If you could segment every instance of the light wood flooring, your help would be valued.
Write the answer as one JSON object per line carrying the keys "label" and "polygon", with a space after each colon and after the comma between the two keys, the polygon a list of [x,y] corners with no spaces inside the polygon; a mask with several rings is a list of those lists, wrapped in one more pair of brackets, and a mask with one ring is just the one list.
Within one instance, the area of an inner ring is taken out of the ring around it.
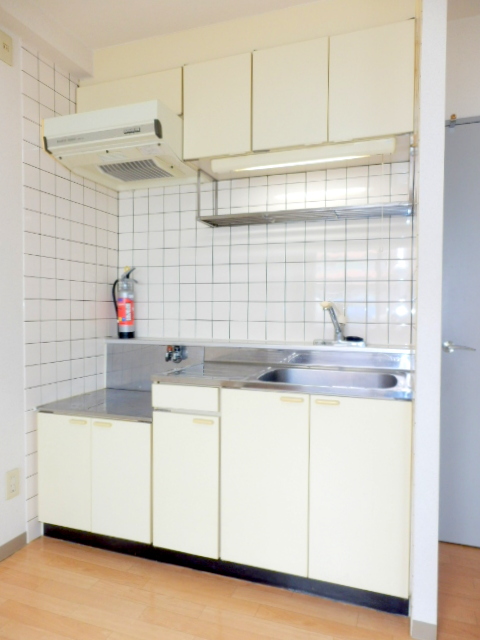
{"label": "light wood flooring", "polygon": [[[40,538],[0,564],[0,640],[356,640],[400,640],[409,638],[408,619],[314,597],[249,583],[46,538]],[[440,640],[467,640],[480,637],[480,550],[441,544],[440,603]]]}

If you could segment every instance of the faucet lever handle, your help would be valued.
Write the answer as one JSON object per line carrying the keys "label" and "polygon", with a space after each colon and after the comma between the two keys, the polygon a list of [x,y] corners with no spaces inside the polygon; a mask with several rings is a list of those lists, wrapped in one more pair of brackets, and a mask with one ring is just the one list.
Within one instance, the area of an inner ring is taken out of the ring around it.
{"label": "faucet lever handle", "polygon": [[334,313],[336,317],[339,324],[344,325],[346,324],[346,319],[345,315],[340,312],[337,307],[333,302],[329,301],[322,301],[321,305],[324,311],[329,311],[330,315]]}

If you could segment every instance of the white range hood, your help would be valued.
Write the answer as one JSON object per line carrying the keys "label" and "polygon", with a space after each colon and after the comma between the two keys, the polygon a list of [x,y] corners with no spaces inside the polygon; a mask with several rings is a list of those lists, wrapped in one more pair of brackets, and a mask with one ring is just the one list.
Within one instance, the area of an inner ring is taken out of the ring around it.
{"label": "white range hood", "polygon": [[118,191],[169,185],[197,181],[197,168],[183,161],[183,120],[157,100],[142,103],[46,119],[43,124],[44,148],[73,173]]}

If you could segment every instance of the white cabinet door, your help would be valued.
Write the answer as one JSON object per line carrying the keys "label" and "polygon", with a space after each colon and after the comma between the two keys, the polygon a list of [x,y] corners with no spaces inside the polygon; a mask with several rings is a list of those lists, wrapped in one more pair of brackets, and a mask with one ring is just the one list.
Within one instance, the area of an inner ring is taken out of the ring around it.
{"label": "white cabinet door", "polygon": [[327,141],[328,81],[328,37],[253,52],[253,139],[252,146],[253,150],[261,150],[303,145],[319,144]]}
{"label": "white cabinet door", "polygon": [[171,549],[191,554],[213,558],[219,558],[219,418],[202,415],[177,414],[165,412],[154,412],[153,435],[153,457],[154,461],[153,480],[153,542],[155,546]]}
{"label": "white cabinet door", "polygon": [[221,559],[301,576],[307,576],[309,399],[308,395],[244,390],[222,390],[221,489]]}
{"label": "white cabinet door", "polygon": [[91,532],[91,422],[89,418],[39,413],[37,417],[38,433],[38,469],[39,521],[47,523]]}
{"label": "white cabinet door", "polygon": [[151,543],[151,424],[146,423],[96,419],[92,419],[92,532],[115,537],[147,543]]}
{"label": "white cabinet door", "polygon": [[242,154],[251,150],[251,54],[247,53],[226,58],[188,65],[184,69],[184,159],[192,159],[215,156]]}
{"label": "white cabinet door", "polygon": [[309,578],[404,598],[408,598],[409,574],[411,416],[410,402],[311,396],[310,516]]}
{"label": "white cabinet door", "polygon": [[401,22],[330,38],[329,117],[329,141],[341,141],[400,133],[413,131],[415,60],[415,20]]}

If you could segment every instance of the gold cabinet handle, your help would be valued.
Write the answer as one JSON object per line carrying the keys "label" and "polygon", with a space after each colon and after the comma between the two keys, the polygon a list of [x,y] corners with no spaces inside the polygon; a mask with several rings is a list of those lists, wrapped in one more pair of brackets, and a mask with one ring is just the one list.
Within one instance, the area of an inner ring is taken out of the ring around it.
{"label": "gold cabinet handle", "polygon": [[328,400],[316,399],[315,402],[318,405],[324,405],[335,406],[340,405],[340,401],[336,400]]}
{"label": "gold cabinet handle", "polygon": [[213,425],[215,420],[207,419],[196,418],[192,420],[194,424],[209,425]]}
{"label": "gold cabinet handle", "polygon": [[87,425],[88,423],[88,421],[87,420],[77,419],[70,419],[69,422],[70,424],[75,425]]}
{"label": "gold cabinet handle", "polygon": [[304,398],[298,397],[291,397],[283,396],[279,399],[283,402],[296,403],[302,403],[304,402]]}
{"label": "gold cabinet handle", "polygon": [[113,426],[111,422],[106,422],[94,421],[94,426],[108,428]]}

